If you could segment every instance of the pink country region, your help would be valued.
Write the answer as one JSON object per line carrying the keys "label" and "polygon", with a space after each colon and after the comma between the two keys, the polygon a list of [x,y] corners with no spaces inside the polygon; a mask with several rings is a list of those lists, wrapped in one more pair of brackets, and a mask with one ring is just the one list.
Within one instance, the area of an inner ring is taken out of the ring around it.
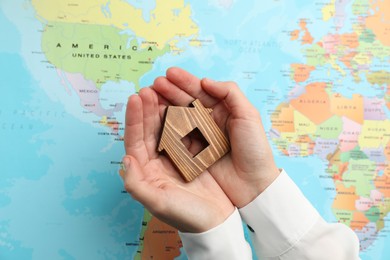
{"label": "pink country region", "polygon": [[62,72],[68,82],[74,90],[79,97],[81,106],[85,109],[91,112],[100,117],[105,116],[112,116],[114,112],[121,111],[124,104],[117,104],[111,109],[104,109],[101,105],[99,100],[100,90],[97,89],[93,81],[85,79],[82,74],[78,73],[72,73]]}
{"label": "pink country region", "polygon": [[367,98],[365,97],[363,102],[364,104],[364,119],[367,120],[386,120],[387,118],[385,111],[384,112],[385,103],[384,99],[374,98]]}
{"label": "pink country region", "polygon": [[349,119],[346,117],[342,117],[343,126],[343,130],[339,136],[340,149],[342,152],[346,152],[351,150],[355,148],[358,144],[358,139],[362,129],[362,125],[359,124],[354,121]]}
{"label": "pink country region", "polygon": [[339,43],[340,39],[339,35],[333,35],[329,34],[324,37],[322,41],[323,48],[325,49],[327,54],[335,54],[337,51],[337,47]]}
{"label": "pink country region", "polygon": [[382,201],[383,197],[383,194],[376,190],[372,190],[370,193],[370,198],[360,197],[357,201],[356,199],[355,205],[356,209],[360,211],[365,211],[369,210],[372,206],[378,205]]}

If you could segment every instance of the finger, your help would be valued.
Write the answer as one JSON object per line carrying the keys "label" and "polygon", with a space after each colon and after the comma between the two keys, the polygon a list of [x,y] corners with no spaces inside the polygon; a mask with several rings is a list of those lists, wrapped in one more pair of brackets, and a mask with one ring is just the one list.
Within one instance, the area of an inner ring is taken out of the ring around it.
{"label": "finger", "polygon": [[126,111],[125,120],[125,131],[124,142],[125,146],[126,154],[134,156],[140,163],[144,164],[148,161],[148,157],[144,141],[143,120],[142,102],[141,98],[137,95],[132,95],[128,100]]}
{"label": "finger", "polygon": [[124,179],[124,185],[127,192],[135,199],[140,202],[148,208],[155,208],[159,203],[159,195],[158,188],[148,184],[145,180],[144,172],[142,170],[138,161],[134,157],[130,156],[125,156],[123,159],[123,164],[125,168]]}
{"label": "finger", "polygon": [[219,101],[214,98],[206,93],[201,86],[201,82],[199,78],[182,69],[176,67],[172,67],[167,70],[166,74],[166,78],[172,83],[180,89],[189,95],[194,99],[198,99],[207,107],[212,107]]}
{"label": "finger", "polygon": [[216,98],[220,100],[224,100],[227,107],[229,111],[231,111],[233,115],[238,116],[242,118],[248,117],[252,117],[256,110],[241,91],[237,85],[233,82],[221,82],[215,81],[208,79],[202,79],[201,83],[202,87],[207,93]]}
{"label": "finger", "polygon": [[166,108],[172,104],[158,93],[156,92],[158,100],[159,113],[160,117],[160,121],[162,122],[165,116]]}
{"label": "finger", "polygon": [[159,113],[158,101],[156,92],[149,88],[144,88],[140,90],[139,96],[141,97],[143,108],[143,132],[145,145],[149,155],[149,159],[157,157],[156,148],[158,138],[158,134],[161,127],[161,123]]}
{"label": "finger", "polygon": [[[157,92],[156,92],[158,100],[158,103],[160,107],[161,105],[166,107],[172,105],[172,103],[170,103],[167,99],[162,96]],[[152,87],[153,89],[153,86]]]}
{"label": "finger", "polygon": [[168,78],[163,77],[159,77],[155,79],[155,80],[152,88],[166,100],[171,104],[173,105],[184,106],[188,106],[194,99],[194,98],[179,88],[167,79]]}

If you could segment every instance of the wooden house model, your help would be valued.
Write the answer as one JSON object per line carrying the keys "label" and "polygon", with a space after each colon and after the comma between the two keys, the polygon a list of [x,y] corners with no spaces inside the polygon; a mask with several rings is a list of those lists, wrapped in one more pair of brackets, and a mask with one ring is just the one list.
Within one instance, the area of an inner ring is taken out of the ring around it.
{"label": "wooden house model", "polygon": [[[182,175],[184,179],[188,182],[194,179],[230,150],[230,145],[228,140],[224,134],[219,128],[211,116],[212,109],[204,107],[198,99],[192,102],[192,107],[169,106],[166,111],[166,115],[160,140],[157,150],[160,152],[164,150]],[[206,147],[198,153],[194,155],[189,152],[181,140],[193,131],[198,130],[207,142]]]}

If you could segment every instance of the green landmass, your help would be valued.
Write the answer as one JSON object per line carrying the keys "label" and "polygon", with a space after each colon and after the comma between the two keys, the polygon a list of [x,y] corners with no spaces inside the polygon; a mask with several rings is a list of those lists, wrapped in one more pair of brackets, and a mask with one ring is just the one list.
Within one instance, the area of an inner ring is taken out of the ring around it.
{"label": "green landmass", "polygon": [[141,260],[141,255],[144,248],[144,237],[149,223],[152,217],[152,214],[146,209],[144,209],[144,214],[142,222],[142,226],[140,234],[140,239],[139,244],[136,255],[135,254],[134,260]]}
{"label": "green landmass", "polygon": [[353,218],[353,213],[352,211],[340,209],[332,208],[332,211],[333,213],[340,222],[347,225],[348,226],[350,226],[352,218]]}
{"label": "green landmass", "polygon": [[370,84],[386,85],[390,85],[390,72],[382,70],[383,71],[377,71],[369,73],[367,73],[367,79]]}
{"label": "green landmass", "polygon": [[348,171],[343,174],[343,182],[346,187],[355,186],[357,195],[365,197],[370,197],[370,193],[375,188],[372,183],[373,181],[373,172],[375,172],[376,166],[375,162],[368,159],[358,159],[360,160],[350,159],[349,164]]}
{"label": "green landmass", "polygon": [[365,216],[369,219],[369,221],[374,223],[378,221],[380,218],[380,211],[378,207],[374,206],[371,207],[371,208],[364,212]]}
{"label": "green landmass", "polygon": [[342,119],[338,116],[333,116],[321,124],[317,127],[316,136],[316,137],[326,139],[338,139],[339,136],[342,130],[342,123],[343,125]]}
{"label": "green landmass", "polygon": [[367,14],[368,11],[370,6],[369,0],[356,0],[352,5],[352,11],[354,15],[362,15]]}
{"label": "green landmass", "polygon": [[93,81],[99,89],[106,81],[112,81],[117,82],[121,80],[132,82],[135,84],[136,90],[139,90],[139,79],[146,73],[152,69],[155,59],[170,51],[169,46],[167,46],[161,50],[155,47],[155,43],[147,43],[140,45],[135,38],[132,39],[130,35],[110,26],[60,23],[53,22],[46,25],[42,37],[42,49],[50,63],[54,65],[55,67],[70,73],[81,73],[85,78]]}
{"label": "green landmass", "polygon": [[314,66],[314,67],[321,66],[325,65],[327,63],[326,58],[325,59],[326,54],[325,50],[317,44],[313,44],[308,48],[303,51],[306,58],[306,61],[307,65]]}
{"label": "green landmass", "polygon": [[347,162],[351,160],[351,159],[355,160],[359,160],[368,159],[367,155],[362,151],[361,151],[359,146],[357,146],[352,150],[347,152],[343,152],[340,156],[341,161],[343,162]]}
{"label": "green landmass", "polygon": [[365,29],[359,37],[359,41],[362,42],[372,43],[374,42],[376,37],[372,30],[370,29]]}

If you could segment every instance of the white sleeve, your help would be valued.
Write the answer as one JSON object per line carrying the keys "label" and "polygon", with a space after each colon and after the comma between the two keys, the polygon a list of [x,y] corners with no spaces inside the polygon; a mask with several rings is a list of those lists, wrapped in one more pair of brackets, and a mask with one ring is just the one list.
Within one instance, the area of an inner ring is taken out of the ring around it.
{"label": "white sleeve", "polygon": [[251,231],[251,236],[256,252],[260,259],[330,259],[334,260],[343,259],[359,259],[359,242],[354,232],[346,226],[342,224],[330,224],[325,222],[316,210],[304,196],[295,184],[283,170],[280,175],[268,188],[253,201],[239,210],[241,215]]}
{"label": "white sleeve", "polygon": [[252,254],[250,246],[245,239],[244,234],[241,217],[237,209],[221,224],[209,230],[202,233],[185,233],[179,232],[183,245],[183,247],[189,259],[216,260],[220,259],[223,260],[235,260],[239,259],[241,260],[252,259]]}

